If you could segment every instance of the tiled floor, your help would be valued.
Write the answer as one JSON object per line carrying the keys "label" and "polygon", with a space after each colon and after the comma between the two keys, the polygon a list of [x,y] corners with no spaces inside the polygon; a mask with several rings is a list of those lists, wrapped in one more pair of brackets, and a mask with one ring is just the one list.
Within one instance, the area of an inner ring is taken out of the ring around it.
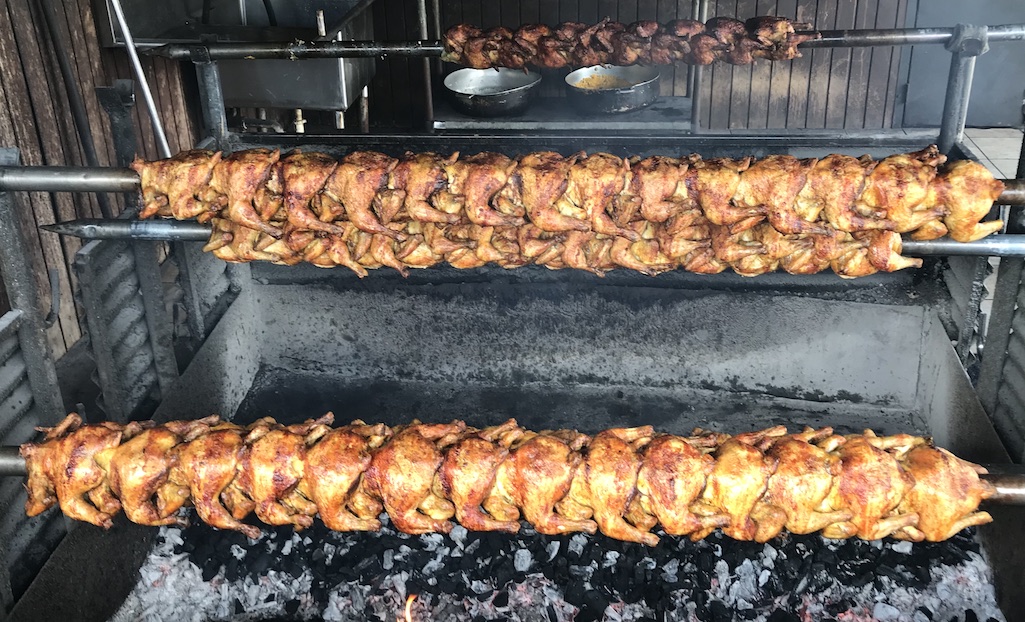
{"label": "tiled floor", "polygon": [[1003,178],[1015,178],[1023,137],[1022,130],[1011,128],[968,128],[965,132],[965,145],[979,156],[980,162],[986,165],[995,176]]}

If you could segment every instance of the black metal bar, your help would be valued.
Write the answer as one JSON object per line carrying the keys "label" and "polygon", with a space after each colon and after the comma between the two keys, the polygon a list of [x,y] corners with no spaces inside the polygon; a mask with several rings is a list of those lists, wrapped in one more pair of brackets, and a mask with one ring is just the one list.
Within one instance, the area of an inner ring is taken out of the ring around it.
{"label": "black metal bar", "polygon": [[20,454],[18,446],[0,446],[0,475],[11,476],[23,476],[27,475],[26,463],[24,459]]}
{"label": "black metal bar", "polygon": [[946,238],[928,241],[905,240],[902,245],[902,253],[911,256],[975,256],[1008,257],[1025,257],[1025,235],[1006,235],[995,235],[973,242],[962,243]]}
{"label": "black metal bar", "polygon": [[[421,60],[422,65],[421,70],[423,82],[424,92],[423,112],[424,116],[424,129],[429,132],[433,132],[434,115],[433,94],[433,90],[430,59],[426,56]],[[418,35],[423,40],[427,39],[428,35],[428,27],[427,0],[417,0]]]}
{"label": "black metal bar", "polygon": [[443,52],[442,42],[435,40],[385,43],[374,41],[330,41],[243,43],[171,44],[147,50],[147,54],[156,55],[178,60],[193,60],[205,58],[212,60],[243,59],[278,59],[295,60],[303,58],[362,58],[395,55],[415,57],[440,57]]}
{"label": "black metal bar", "polygon": [[202,94],[201,103],[203,119],[207,129],[217,142],[218,146],[223,149],[227,147],[229,138],[222,87],[217,63],[209,60],[195,62],[198,80]]}

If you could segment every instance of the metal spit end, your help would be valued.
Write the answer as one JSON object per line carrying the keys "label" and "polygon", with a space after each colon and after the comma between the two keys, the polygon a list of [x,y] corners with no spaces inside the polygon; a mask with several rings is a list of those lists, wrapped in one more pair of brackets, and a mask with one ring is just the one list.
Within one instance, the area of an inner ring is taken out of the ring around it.
{"label": "metal spit end", "polygon": [[94,232],[90,230],[95,228],[95,226],[81,221],[70,221],[66,222],[40,225],[39,228],[49,232],[61,235],[78,237],[83,238],[90,238]]}

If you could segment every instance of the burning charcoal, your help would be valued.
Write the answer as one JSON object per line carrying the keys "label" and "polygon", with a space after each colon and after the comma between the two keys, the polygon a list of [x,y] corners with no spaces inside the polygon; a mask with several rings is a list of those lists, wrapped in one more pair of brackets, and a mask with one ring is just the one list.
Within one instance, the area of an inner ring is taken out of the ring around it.
{"label": "burning charcoal", "polygon": [[221,567],[221,563],[215,558],[210,558],[203,564],[202,571],[202,575],[203,581],[209,582],[211,580],[216,576]]}

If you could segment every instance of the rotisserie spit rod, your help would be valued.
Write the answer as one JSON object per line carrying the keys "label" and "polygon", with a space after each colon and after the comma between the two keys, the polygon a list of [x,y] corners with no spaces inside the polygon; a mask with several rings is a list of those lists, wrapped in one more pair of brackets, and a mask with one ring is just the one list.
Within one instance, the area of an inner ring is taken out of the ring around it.
{"label": "rotisserie spit rod", "polygon": [[[47,231],[89,240],[102,239],[123,239],[161,241],[184,241],[207,242],[211,236],[212,227],[192,221],[127,221],[111,219],[79,219],[39,227]],[[1025,257],[1025,235],[995,235],[972,242],[959,242],[946,238],[928,241],[917,241],[906,237],[902,242],[902,254],[913,257],[936,256],[966,256]]]}
{"label": "rotisserie spit rod", "polygon": [[[650,531],[659,524],[666,533],[700,539],[719,529],[735,539],[767,541],[785,529],[795,533],[821,532],[825,537],[878,539],[889,536],[916,541],[946,539],[968,526],[991,522],[991,516],[978,508],[983,499],[1021,503],[1021,478],[986,479],[987,470],[933,446],[929,439],[905,434],[881,437],[869,431],[856,435],[835,435],[830,427],[791,434],[782,426],[735,435],[696,430],[688,437],[655,433],[651,426],[609,429],[591,436],[570,430],[531,432],[511,421],[479,430],[457,420],[447,424],[369,425],[361,421],[332,429],[333,414],[285,427],[266,417],[243,428],[213,417],[192,421],[83,424],[75,413],[46,432],[43,440],[20,447],[27,475],[27,513],[34,516],[57,504],[69,517],[109,528],[113,514],[123,509],[130,520],[147,526],[182,523],[181,507],[190,502],[205,523],[257,536],[259,529],[239,521],[252,512],[265,523],[306,528],[317,514],[329,528],[342,531],[379,529],[378,515],[385,510],[397,528],[408,533],[448,532],[455,517],[467,529],[516,532],[523,518],[544,534],[599,531],[613,538],[655,545],[659,538]],[[7,449],[0,464],[15,468]]]}

